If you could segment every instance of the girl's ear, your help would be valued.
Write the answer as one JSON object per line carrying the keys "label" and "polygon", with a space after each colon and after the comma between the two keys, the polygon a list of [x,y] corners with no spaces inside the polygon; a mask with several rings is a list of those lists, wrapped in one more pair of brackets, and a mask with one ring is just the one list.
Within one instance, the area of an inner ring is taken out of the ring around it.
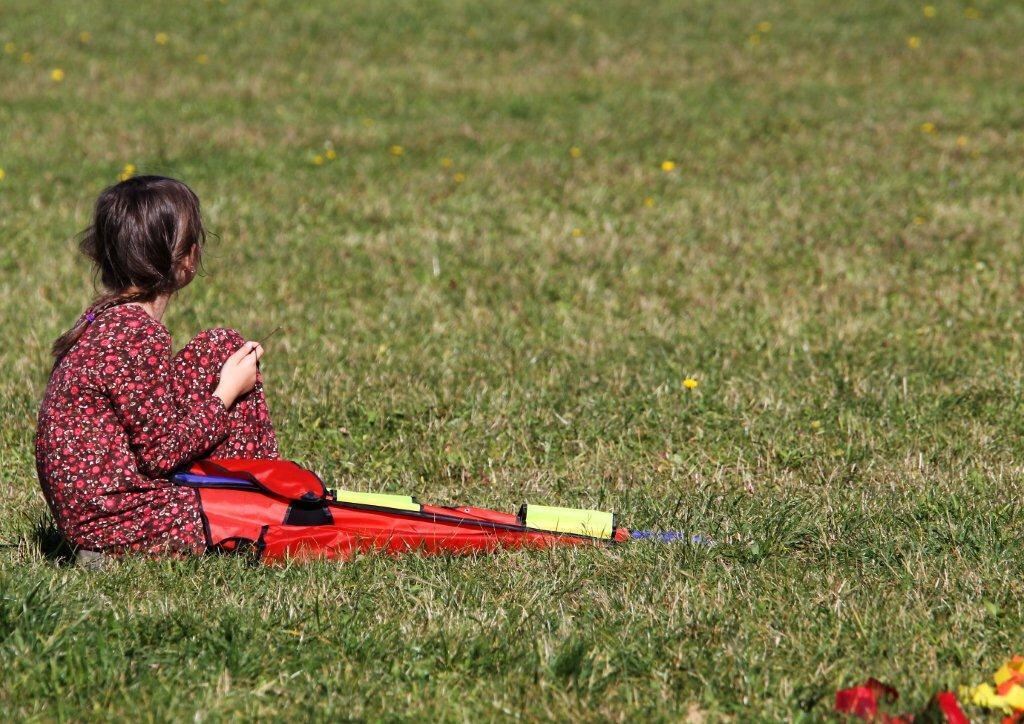
{"label": "girl's ear", "polygon": [[199,244],[195,244],[186,256],[181,263],[180,267],[176,270],[176,274],[179,288],[185,287],[193,280],[197,273],[201,250]]}

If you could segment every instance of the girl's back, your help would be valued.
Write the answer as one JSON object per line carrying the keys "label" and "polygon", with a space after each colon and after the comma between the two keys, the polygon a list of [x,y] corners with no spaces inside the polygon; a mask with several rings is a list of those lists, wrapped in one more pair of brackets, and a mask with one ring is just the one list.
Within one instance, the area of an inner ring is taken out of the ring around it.
{"label": "girl's back", "polygon": [[144,474],[139,464],[155,473],[159,463],[146,465],[145,458],[162,420],[173,416],[174,410],[158,408],[173,404],[168,390],[152,388],[162,384],[152,372],[169,353],[169,339],[166,330],[136,304],[111,307],[98,315],[74,346],[54,367],[40,411],[36,442],[37,471],[45,495],[65,536],[81,547],[97,550],[121,547],[136,550],[201,550],[206,546],[193,491],[172,487],[167,481]]}

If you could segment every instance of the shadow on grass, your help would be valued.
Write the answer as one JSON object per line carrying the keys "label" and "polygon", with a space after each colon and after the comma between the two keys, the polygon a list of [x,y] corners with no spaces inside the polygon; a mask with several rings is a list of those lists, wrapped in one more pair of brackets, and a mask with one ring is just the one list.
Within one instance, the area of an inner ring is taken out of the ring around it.
{"label": "shadow on grass", "polygon": [[46,516],[37,520],[33,527],[32,538],[44,557],[54,564],[60,566],[70,566],[75,564],[77,549],[60,533],[51,517]]}

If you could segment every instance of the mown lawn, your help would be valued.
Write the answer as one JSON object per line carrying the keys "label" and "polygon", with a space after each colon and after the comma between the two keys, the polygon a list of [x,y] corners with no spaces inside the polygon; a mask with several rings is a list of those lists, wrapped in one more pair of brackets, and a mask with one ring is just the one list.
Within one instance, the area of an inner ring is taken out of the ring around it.
{"label": "mown lawn", "polygon": [[[874,675],[898,685],[907,709],[923,705],[935,689],[983,680],[1022,644],[1022,547],[1024,166],[1024,8],[1019,3],[746,1],[553,2],[196,0],[162,4],[5,0],[0,11],[0,545],[0,712],[15,719],[349,719],[815,720],[828,717],[835,689]],[[167,320],[179,344],[204,326],[231,324],[251,335],[282,324],[263,365],[284,454],[320,470],[336,486],[513,509],[525,501],[616,510],[629,527],[686,530],[716,539],[715,548],[637,543],[610,550],[519,552],[479,558],[362,557],[350,563],[254,568],[237,559],[123,560],[95,573],[43,555],[38,537],[48,527],[33,465],[34,418],[48,370],[48,346],[90,299],[90,277],[73,244],[96,195],[128,166],[183,178],[198,191],[213,231],[204,277],[178,297]]]}

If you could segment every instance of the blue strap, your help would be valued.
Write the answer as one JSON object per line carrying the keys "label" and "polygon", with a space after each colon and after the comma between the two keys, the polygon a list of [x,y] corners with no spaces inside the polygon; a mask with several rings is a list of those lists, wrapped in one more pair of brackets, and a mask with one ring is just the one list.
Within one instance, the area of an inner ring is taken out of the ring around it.
{"label": "blue strap", "polygon": [[693,545],[711,547],[715,545],[714,541],[701,534],[690,534],[680,531],[664,531],[642,530],[630,531],[630,536],[632,540],[644,540],[661,543],[665,543],[686,542]]}
{"label": "blue strap", "polygon": [[180,472],[171,476],[171,481],[177,484],[182,485],[205,487],[232,486],[236,487],[241,486],[257,489],[257,487],[249,481],[243,479],[186,473]]}

